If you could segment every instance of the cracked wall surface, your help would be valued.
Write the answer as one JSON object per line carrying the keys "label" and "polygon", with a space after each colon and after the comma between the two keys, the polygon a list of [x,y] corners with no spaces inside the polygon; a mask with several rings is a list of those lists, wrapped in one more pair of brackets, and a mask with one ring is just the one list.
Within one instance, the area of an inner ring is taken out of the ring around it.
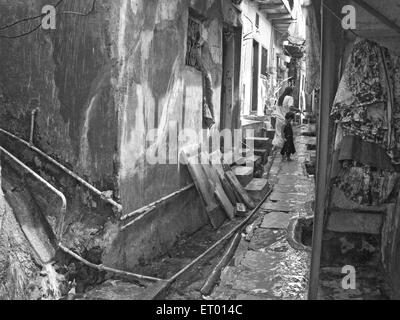
{"label": "cracked wall surface", "polygon": [[[103,191],[113,190],[114,197],[122,203],[126,214],[177,190],[191,182],[186,169],[177,165],[151,165],[146,162],[146,154],[153,150],[160,155],[165,151],[171,152],[168,130],[172,120],[179,128],[202,129],[203,80],[201,72],[185,66],[187,23],[190,6],[202,18],[205,44],[202,49],[203,64],[211,75],[214,92],[213,99],[215,107],[216,131],[219,127],[222,71],[222,23],[232,23],[226,9],[231,4],[230,0],[119,0],[115,1],[99,0],[93,13],[87,16],[68,14],[57,15],[56,30],[39,30],[28,36],[16,39],[0,39],[0,126],[24,139],[29,140],[32,111],[38,108],[34,134],[35,145]],[[175,242],[179,235],[193,232],[207,223],[198,194],[193,190],[187,191],[175,204],[162,207],[140,225],[129,228],[125,234],[120,232],[120,225],[109,206],[56,167],[11,139],[0,135],[0,140],[3,145],[66,195],[68,204],[64,233],[66,244],[80,253],[101,250],[103,259],[110,264],[132,268],[141,259],[147,259],[162,252]],[[0,0],[2,21],[9,23],[23,17],[37,15],[48,1],[44,0],[12,1]],[[88,12],[92,4],[91,0],[71,0],[62,3],[56,11]],[[39,20],[3,30],[2,34],[15,35],[27,30]],[[153,129],[158,130],[153,142],[145,141],[146,134]],[[36,194],[36,200],[46,214],[44,195]],[[181,142],[177,147],[182,148],[188,142]],[[36,188],[35,182],[31,181],[29,187]],[[178,148],[171,151],[177,156]]]}

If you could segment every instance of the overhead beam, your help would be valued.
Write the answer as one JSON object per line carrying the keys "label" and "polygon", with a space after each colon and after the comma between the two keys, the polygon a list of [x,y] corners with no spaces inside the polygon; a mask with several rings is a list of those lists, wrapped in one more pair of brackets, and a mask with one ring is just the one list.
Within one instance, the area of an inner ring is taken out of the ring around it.
{"label": "overhead beam", "polygon": [[277,24],[284,23],[291,23],[297,20],[293,19],[294,18],[282,18],[280,19],[275,19],[274,18],[273,23]]}
{"label": "overhead beam", "polygon": [[291,25],[289,24],[291,23],[277,23],[279,24],[274,24],[274,27],[278,27],[279,29],[279,27],[286,28]]}
{"label": "overhead beam", "polygon": [[352,1],[365,10],[379,20],[387,26],[395,31],[400,34],[400,26],[398,25],[393,21],[388,18],[383,14],[376,9],[371,6],[363,0],[354,0]]}
{"label": "overhead beam", "polygon": [[268,13],[270,14],[266,14],[268,15],[268,19],[270,20],[287,19],[292,19],[292,15],[290,14],[283,13],[285,14],[279,13]]}
{"label": "overhead beam", "polygon": [[269,3],[263,4],[265,3],[261,4],[260,2],[259,7],[259,9],[262,10],[276,10],[281,9],[279,10],[287,11],[287,8],[282,4],[267,4]]}

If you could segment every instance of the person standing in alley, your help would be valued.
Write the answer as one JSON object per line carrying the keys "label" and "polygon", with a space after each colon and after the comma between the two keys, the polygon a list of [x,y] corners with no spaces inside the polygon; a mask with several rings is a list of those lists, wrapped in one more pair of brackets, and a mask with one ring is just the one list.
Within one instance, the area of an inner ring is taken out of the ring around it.
{"label": "person standing in alley", "polygon": [[283,128],[282,131],[282,135],[284,142],[283,149],[282,147],[281,154],[284,160],[291,161],[291,155],[295,154],[296,152],[295,146],[294,143],[294,135],[292,125],[292,123],[295,119],[295,114],[291,112],[290,112],[286,114],[285,119],[286,123]]}
{"label": "person standing in alley", "polygon": [[274,149],[279,149],[283,147],[284,143],[284,139],[282,135],[283,129],[286,123],[286,119],[285,118],[286,114],[295,109],[294,107],[293,88],[291,87],[287,87],[284,92],[280,97],[274,112],[273,111],[272,117],[276,118],[275,132],[275,136],[273,142]]}

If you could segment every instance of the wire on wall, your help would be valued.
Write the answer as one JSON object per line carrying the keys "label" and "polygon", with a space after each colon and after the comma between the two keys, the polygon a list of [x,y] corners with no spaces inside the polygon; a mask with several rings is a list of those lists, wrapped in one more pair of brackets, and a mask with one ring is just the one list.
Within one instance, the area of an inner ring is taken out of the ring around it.
{"label": "wire on wall", "polygon": [[79,12],[67,11],[61,12],[61,14],[68,14],[82,16],[87,16],[94,12],[96,7],[96,1],[98,0],[93,0],[92,6],[90,10],[88,12],[84,13]]}
{"label": "wire on wall", "polygon": [[[2,31],[13,27],[21,23],[32,21],[37,19],[42,18],[47,15],[44,13],[41,14],[36,16],[28,17],[21,19],[18,20],[12,23],[0,27],[0,31]],[[3,35],[0,34],[0,38],[13,39],[14,39],[26,36],[34,32],[40,28],[41,27],[41,23],[38,24],[38,25],[34,27],[30,30],[15,36]],[[65,0],[59,0],[55,6],[55,8],[56,8]]]}
{"label": "wire on wall", "polygon": [[[10,23],[0,27],[0,31],[3,31],[25,22],[32,21],[44,17],[48,14],[44,13],[39,15],[38,15],[21,19],[18,20],[12,23]],[[24,37],[31,34],[41,28],[42,23],[40,21],[40,23],[31,29],[27,31],[17,35],[1,35],[0,33],[0,38],[10,39],[14,39]],[[87,13],[68,11],[64,11],[59,13],[60,15],[65,14],[63,15],[71,14],[69,15],[87,16],[91,14],[95,11],[96,7],[96,4],[97,0],[93,0],[91,7],[91,9],[86,12]],[[56,8],[65,0],[59,0],[55,6],[54,7]]]}

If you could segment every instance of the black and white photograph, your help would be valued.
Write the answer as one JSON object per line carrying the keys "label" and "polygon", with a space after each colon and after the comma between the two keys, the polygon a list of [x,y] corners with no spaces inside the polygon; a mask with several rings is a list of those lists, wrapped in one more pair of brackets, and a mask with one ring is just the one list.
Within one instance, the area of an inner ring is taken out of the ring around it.
{"label": "black and white photograph", "polygon": [[0,0],[0,301],[56,301],[60,303],[128,301],[133,318],[138,317],[140,307],[150,318],[203,319],[231,317],[241,319],[261,317],[274,301],[309,301],[400,300],[400,0]]}

